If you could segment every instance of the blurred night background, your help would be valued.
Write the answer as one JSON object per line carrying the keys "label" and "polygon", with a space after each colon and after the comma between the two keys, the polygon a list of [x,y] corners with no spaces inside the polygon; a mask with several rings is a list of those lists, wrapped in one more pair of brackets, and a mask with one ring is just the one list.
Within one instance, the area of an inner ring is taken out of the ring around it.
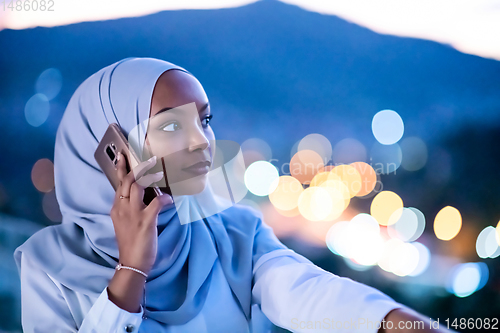
{"label": "blurred night background", "polygon": [[[500,53],[478,51],[454,41],[438,41],[393,31],[375,32],[366,9],[358,9],[368,26],[354,20],[357,10],[348,11],[351,19],[299,6],[290,1],[263,0],[209,8],[163,8],[144,13],[110,16],[38,27],[0,7],[0,155],[0,332],[21,332],[19,275],[12,256],[14,249],[41,228],[62,221],[54,192],[53,161],[56,130],[68,102],[76,88],[96,71],[126,57],[151,57],[170,61],[189,70],[202,83],[210,101],[216,138],[237,141],[242,147],[246,163],[248,195],[242,202],[259,209],[282,242],[326,270],[373,286],[427,316],[444,321],[448,318],[498,318],[500,313],[500,182],[499,178],[500,154]],[[479,29],[475,32],[466,20],[459,20],[449,30],[468,31],[468,39],[500,46],[500,24],[487,26],[492,39]],[[293,164],[319,160],[326,164],[325,168],[294,170]],[[480,21],[498,18],[498,5],[475,15]],[[288,184],[305,183],[294,194],[286,191]],[[55,12],[66,5],[55,1]]]}

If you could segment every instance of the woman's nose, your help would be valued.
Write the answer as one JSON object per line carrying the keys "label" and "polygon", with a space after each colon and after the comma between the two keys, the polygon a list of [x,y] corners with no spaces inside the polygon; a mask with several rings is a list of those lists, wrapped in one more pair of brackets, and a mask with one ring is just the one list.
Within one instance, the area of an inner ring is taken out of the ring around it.
{"label": "woman's nose", "polygon": [[198,126],[194,126],[189,133],[189,137],[188,148],[189,152],[191,152],[197,149],[201,149],[202,151],[208,148],[209,146],[209,141],[205,135],[201,125],[201,122]]}

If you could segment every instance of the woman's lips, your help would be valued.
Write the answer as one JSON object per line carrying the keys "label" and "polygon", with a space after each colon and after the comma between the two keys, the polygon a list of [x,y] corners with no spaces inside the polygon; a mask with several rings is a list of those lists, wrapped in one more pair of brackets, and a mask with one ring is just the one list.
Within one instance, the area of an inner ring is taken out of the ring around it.
{"label": "woman's lips", "polygon": [[204,161],[205,162],[200,162],[193,165],[187,168],[184,168],[183,170],[196,175],[202,175],[208,173],[210,169],[210,162]]}

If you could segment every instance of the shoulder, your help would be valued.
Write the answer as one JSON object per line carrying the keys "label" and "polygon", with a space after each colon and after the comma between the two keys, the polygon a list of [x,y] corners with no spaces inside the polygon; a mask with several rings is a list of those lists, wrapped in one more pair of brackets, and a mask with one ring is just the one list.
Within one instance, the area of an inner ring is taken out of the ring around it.
{"label": "shoulder", "polygon": [[39,230],[30,237],[21,245],[14,250],[14,258],[19,271],[21,267],[21,258],[25,258],[22,260],[29,263],[32,268],[36,267],[41,270],[45,271],[50,267],[50,271],[58,271],[63,267],[64,263],[63,264],[62,244],[66,237],[63,235],[68,235],[68,231],[75,228],[73,225],[67,224],[60,224],[46,227]]}
{"label": "shoulder", "polygon": [[48,271],[44,265],[39,262],[39,258],[35,255],[30,254],[30,252],[25,253],[22,251],[15,251],[15,257],[16,263],[18,267],[18,271],[20,279],[21,287],[23,293],[29,295],[30,299],[35,298],[34,294],[44,295],[43,297],[47,299],[49,295],[54,295],[61,292],[62,286]]}
{"label": "shoulder", "polygon": [[233,232],[238,234],[249,235],[256,235],[261,227],[263,223],[263,216],[261,212],[249,206],[241,204],[236,204],[228,208],[218,214],[227,232],[231,233]]}

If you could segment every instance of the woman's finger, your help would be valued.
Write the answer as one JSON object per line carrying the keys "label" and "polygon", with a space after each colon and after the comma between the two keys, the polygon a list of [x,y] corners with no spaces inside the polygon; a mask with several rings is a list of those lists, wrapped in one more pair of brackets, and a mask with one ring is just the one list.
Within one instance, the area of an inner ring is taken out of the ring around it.
{"label": "woman's finger", "polygon": [[[124,192],[123,188],[123,184],[124,178],[125,178],[127,173],[126,166],[126,162],[124,156],[121,152],[118,152],[117,158],[117,162],[116,166],[117,170],[117,177],[119,181],[119,183],[116,190],[115,200],[118,199],[119,201],[119,196],[122,195],[126,195],[122,193]],[[128,189],[127,192],[128,194]]]}
{"label": "woman's finger", "polygon": [[142,177],[135,182],[131,184],[130,195],[130,199],[133,206],[139,204],[137,208],[142,209],[146,206],[143,201],[144,193],[144,189],[149,186],[153,183],[159,181],[163,177],[162,173],[157,173],[153,174],[149,174]]}
{"label": "woman's finger", "polygon": [[127,175],[125,159],[123,157],[125,156],[120,152],[118,152],[117,158],[117,162],[116,166],[117,170],[117,176],[119,181],[123,181],[124,177]]}
{"label": "woman's finger", "polygon": [[130,188],[133,183],[139,178],[148,170],[153,167],[156,163],[156,156],[154,156],[147,160],[142,162],[135,167],[123,178],[122,183],[121,195],[126,196],[130,196]]}
{"label": "woman's finger", "polygon": [[161,172],[146,175],[136,180],[137,183],[145,188],[151,185],[152,183],[160,181],[163,177],[163,171],[159,171]]}
{"label": "woman's finger", "polygon": [[138,164],[133,170],[133,172],[135,180],[137,180],[143,176],[147,171],[156,165],[156,160],[157,160],[156,156],[154,156],[149,159]]}

